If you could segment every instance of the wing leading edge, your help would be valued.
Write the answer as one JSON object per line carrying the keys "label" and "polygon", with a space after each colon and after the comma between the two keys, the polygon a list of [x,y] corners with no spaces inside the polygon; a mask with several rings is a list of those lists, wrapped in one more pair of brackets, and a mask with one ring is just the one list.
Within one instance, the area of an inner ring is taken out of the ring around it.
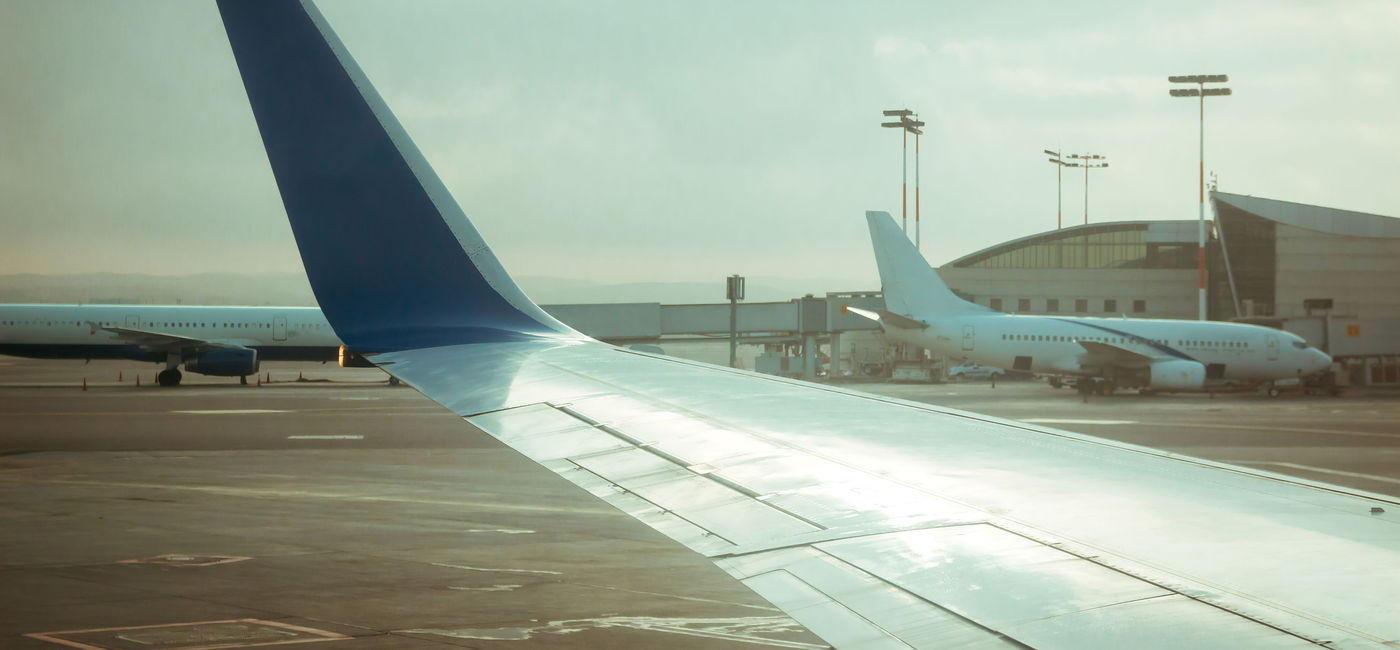
{"label": "wing leading edge", "polygon": [[307,271],[328,319],[348,345],[378,351],[373,359],[420,391],[550,469],[713,561],[838,647],[1382,647],[1400,637],[1400,588],[1383,568],[1400,566],[1400,529],[1392,514],[1370,510],[1400,506],[1392,499],[971,414],[623,350],[584,338],[540,314],[499,266],[317,12],[298,1],[219,2]]}

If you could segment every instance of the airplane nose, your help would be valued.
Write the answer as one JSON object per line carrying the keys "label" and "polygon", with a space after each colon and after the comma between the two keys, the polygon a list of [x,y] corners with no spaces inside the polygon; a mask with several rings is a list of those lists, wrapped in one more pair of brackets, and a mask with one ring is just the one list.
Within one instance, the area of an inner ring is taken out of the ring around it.
{"label": "airplane nose", "polygon": [[1321,371],[1330,367],[1333,360],[1328,354],[1316,348],[1310,348],[1313,357],[1312,362],[1313,372]]}

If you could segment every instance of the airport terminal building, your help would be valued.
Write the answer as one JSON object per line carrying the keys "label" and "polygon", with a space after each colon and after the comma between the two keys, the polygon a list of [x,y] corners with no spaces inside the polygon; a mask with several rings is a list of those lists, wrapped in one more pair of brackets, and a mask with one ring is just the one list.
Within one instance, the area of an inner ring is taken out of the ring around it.
{"label": "airport terminal building", "polygon": [[[1213,320],[1241,320],[1280,327],[1301,335],[1350,366],[1353,383],[1400,383],[1400,218],[1213,191],[1210,196],[1216,219],[1207,225],[1208,317]],[[1020,238],[963,256],[939,268],[940,275],[964,297],[1002,312],[1015,313],[1193,319],[1197,317],[1196,220],[1175,221],[1133,221],[1076,226]]]}

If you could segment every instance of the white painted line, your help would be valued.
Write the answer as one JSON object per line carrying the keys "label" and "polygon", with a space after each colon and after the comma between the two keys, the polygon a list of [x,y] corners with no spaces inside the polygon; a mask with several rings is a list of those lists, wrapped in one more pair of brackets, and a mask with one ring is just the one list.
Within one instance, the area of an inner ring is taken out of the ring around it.
{"label": "white painted line", "polygon": [[362,435],[340,434],[329,434],[325,435],[293,435],[287,436],[287,440],[360,440],[365,437]]}
{"label": "white painted line", "polygon": [[1253,461],[1242,461],[1236,464],[1263,465],[1296,469],[1311,472],[1359,478],[1372,481],[1400,484],[1400,479],[1384,476],[1362,473],[1345,471],[1285,462]]}
{"label": "white painted line", "polygon": [[171,413],[182,414],[202,414],[219,415],[250,414],[284,413],[293,412],[288,410],[268,409],[233,409],[221,410],[216,409],[212,410],[181,410],[171,411]]}
{"label": "white painted line", "polygon": [[1064,419],[1056,418],[1028,418],[1021,421],[1029,423],[1052,424],[1090,424],[1113,425],[1122,425],[1137,424],[1137,421],[1129,420],[1095,419],[1076,419],[1068,418]]}
{"label": "white painted line", "polygon": [[441,563],[431,563],[435,566],[483,572],[494,572],[517,573],[533,574],[552,575],[563,575],[562,572],[555,571],[500,568],[487,568]]}

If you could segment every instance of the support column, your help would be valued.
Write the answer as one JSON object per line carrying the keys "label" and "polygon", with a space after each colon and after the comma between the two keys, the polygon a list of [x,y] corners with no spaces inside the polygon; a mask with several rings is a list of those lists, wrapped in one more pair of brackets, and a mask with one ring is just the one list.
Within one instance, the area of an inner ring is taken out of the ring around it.
{"label": "support column", "polygon": [[816,379],[817,349],[817,340],[815,334],[808,333],[803,335],[803,353],[804,361],[802,373],[802,378],[810,381]]}
{"label": "support column", "polygon": [[831,337],[831,363],[828,378],[829,380],[838,379],[844,376],[841,371],[841,333],[838,331],[832,331],[830,335]]}

